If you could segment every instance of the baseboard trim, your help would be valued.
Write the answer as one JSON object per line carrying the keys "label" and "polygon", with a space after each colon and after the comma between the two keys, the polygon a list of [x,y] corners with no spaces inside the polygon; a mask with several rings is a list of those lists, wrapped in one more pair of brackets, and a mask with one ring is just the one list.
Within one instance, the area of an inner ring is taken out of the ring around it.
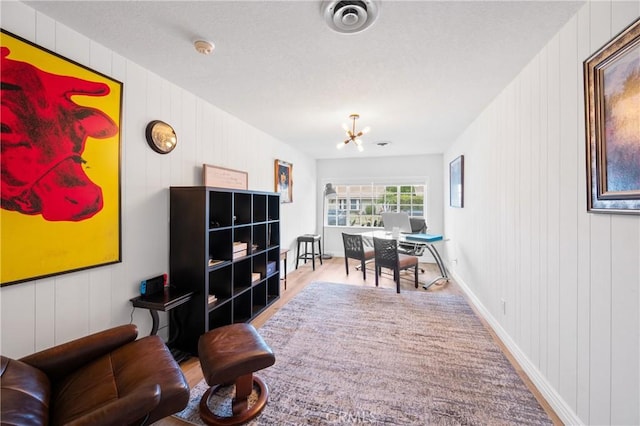
{"label": "baseboard trim", "polygon": [[555,389],[513,340],[507,332],[484,305],[476,296],[460,276],[449,266],[448,271],[483,318],[510,352],[535,386],[565,425],[582,425],[584,424],[577,415],[558,393]]}

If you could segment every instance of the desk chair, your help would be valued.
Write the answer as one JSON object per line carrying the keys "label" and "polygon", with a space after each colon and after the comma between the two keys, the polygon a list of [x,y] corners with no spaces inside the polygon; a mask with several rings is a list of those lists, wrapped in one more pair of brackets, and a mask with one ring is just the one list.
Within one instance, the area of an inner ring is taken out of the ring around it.
{"label": "desk chair", "polygon": [[427,229],[427,227],[425,219],[420,217],[410,217],[409,220],[410,218],[411,233],[426,233]]}
{"label": "desk chair", "polygon": [[366,261],[373,260],[375,255],[375,251],[371,249],[365,250],[364,248],[362,236],[357,234],[350,234],[342,233],[344,251],[346,274],[349,275],[348,259],[353,259],[361,261],[361,268],[363,275],[363,279],[366,280],[366,270],[365,265]]}
{"label": "desk chair", "polygon": [[388,268],[393,270],[393,276],[396,283],[397,293],[400,293],[400,271],[414,268],[414,282],[415,288],[418,288],[418,257],[404,254],[398,252],[398,245],[397,240],[391,239],[382,239],[373,237],[375,256],[375,280],[376,288],[378,285],[378,278],[381,273],[381,267]]}

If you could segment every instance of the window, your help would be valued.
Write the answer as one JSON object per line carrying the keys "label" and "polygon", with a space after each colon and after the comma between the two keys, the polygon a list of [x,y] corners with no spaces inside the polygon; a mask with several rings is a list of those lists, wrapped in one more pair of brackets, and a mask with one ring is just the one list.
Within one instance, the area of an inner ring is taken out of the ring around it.
{"label": "window", "polygon": [[334,185],[336,192],[336,196],[332,196],[327,199],[327,213],[325,226],[355,226],[382,227],[381,212],[406,212],[410,216],[425,217],[425,185],[383,185],[369,184],[367,185]]}

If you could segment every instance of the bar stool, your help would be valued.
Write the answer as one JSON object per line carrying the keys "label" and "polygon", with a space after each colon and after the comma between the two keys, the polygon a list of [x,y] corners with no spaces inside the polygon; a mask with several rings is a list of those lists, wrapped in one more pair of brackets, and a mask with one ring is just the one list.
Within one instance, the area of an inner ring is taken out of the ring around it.
{"label": "bar stool", "polygon": [[[305,234],[298,237],[297,240],[297,248],[296,269],[298,268],[299,260],[303,258],[305,265],[308,260],[312,260],[312,265],[314,271],[315,269],[315,258],[319,257],[321,266],[322,264],[322,256],[321,239],[320,235],[312,234]],[[304,253],[300,253],[301,243],[304,243]],[[315,245],[316,241],[318,246],[318,253],[315,252]],[[309,252],[308,248],[308,244],[311,244],[311,252]]]}

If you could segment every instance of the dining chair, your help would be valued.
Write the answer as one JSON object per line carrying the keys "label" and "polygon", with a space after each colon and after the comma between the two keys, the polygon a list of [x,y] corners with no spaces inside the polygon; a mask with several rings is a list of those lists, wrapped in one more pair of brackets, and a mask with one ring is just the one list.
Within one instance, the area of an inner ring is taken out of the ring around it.
{"label": "dining chair", "polygon": [[393,278],[396,283],[397,293],[400,293],[400,271],[414,268],[414,283],[416,288],[418,288],[418,257],[399,253],[397,240],[380,238],[373,237],[375,257],[375,285],[378,286],[378,278],[381,273],[381,268],[388,268],[393,270]]}
{"label": "dining chair", "polygon": [[348,259],[353,259],[361,261],[360,267],[362,271],[364,280],[366,280],[366,262],[374,259],[374,250],[370,249],[365,250],[364,247],[362,236],[358,234],[352,234],[342,233],[344,247],[345,267],[347,276],[349,273],[349,264]]}

